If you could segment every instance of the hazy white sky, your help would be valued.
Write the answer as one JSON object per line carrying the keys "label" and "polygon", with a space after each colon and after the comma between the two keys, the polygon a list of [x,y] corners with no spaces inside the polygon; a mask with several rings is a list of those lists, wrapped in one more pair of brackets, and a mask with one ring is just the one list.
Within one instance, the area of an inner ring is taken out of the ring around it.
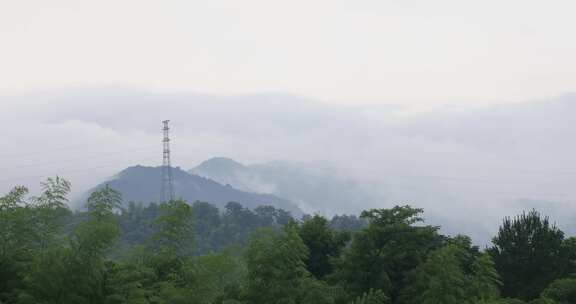
{"label": "hazy white sky", "polygon": [[[77,194],[132,164],[157,165],[161,162],[160,121],[172,119],[174,164],[187,169],[212,156],[228,156],[248,164],[273,160],[326,161],[351,172],[350,177],[377,185],[387,196],[380,208],[392,202],[411,202],[431,213],[461,219],[472,212],[477,219],[471,231],[488,222],[493,229],[500,217],[526,205],[515,205],[518,198],[549,202],[548,214],[562,215],[564,223],[574,223],[576,143],[571,139],[576,131],[576,94],[562,95],[576,90],[575,0],[201,0],[0,0],[0,136],[5,143],[0,152],[0,194],[19,183],[33,187],[46,177],[58,174],[71,179]],[[465,108],[406,114],[403,107],[418,109],[455,105]],[[533,100],[539,101],[495,106],[489,104]],[[458,231],[468,229],[455,220]]]}
{"label": "hazy white sky", "polygon": [[288,1],[256,0],[229,1],[157,0],[0,0],[0,94],[56,88],[108,85],[135,86],[156,89],[181,90],[217,94],[232,94],[277,91],[303,95],[329,102],[350,103],[390,103],[418,107],[427,107],[446,103],[468,105],[541,98],[574,90],[576,79],[576,42],[574,38],[576,1],[570,0],[488,0],[478,1],[456,0],[409,0],[397,1],[375,0],[292,0]]}

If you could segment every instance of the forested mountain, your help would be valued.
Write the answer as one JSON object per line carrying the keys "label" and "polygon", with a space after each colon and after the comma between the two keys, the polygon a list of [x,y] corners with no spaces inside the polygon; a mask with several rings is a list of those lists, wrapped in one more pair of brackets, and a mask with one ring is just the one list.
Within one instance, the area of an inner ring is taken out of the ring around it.
{"label": "forested mountain", "polygon": [[[231,246],[245,246],[251,234],[261,228],[269,228],[280,229],[290,222],[295,220],[288,211],[270,206],[260,206],[251,210],[235,202],[229,202],[222,210],[210,203],[197,201],[191,204],[192,218],[195,236],[193,254],[200,255],[221,251]],[[145,205],[131,202],[126,208],[120,209],[116,216],[121,232],[118,250],[124,250],[145,243],[155,232],[153,224],[161,214],[162,204],[152,203]],[[355,216],[341,215],[332,217],[328,223],[331,228],[337,231],[348,232],[361,230],[367,222]],[[75,218],[80,218],[82,213],[77,213]],[[306,220],[311,216],[304,216]]]}
{"label": "forested mountain", "polygon": [[299,205],[299,207],[310,213],[319,212],[323,214],[331,214],[345,212],[354,212],[358,205],[381,205],[383,201],[383,195],[375,189],[369,189],[369,185],[361,183],[340,174],[330,167],[313,164],[301,164],[292,162],[280,161],[249,165],[244,165],[230,158],[216,157],[205,161],[188,172],[211,179],[223,184],[228,184],[238,189],[251,192],[273,194],[291,201]]}
{"label": "forested mountain", "polygon": [[[178,168],[172,168],[175,196],[189,202],[201,201],[210,202],[221,208],[231,201],[237,202],[246,207],[253,209],[262,205],[270,205],[288,211],[295,217],[300,217],[303,213],[298,207],[289,201],[270,194],[251,193],[236,189],[229,185],[223,185],[215,181],[186,172]],[[103,182],[90,191],[79,200],[81,201],[88,197],[89,193],[102,188],[108,185],[122,194],[125,202],[141,202],[146,204],[152,202],[160,200],[160,187],[159,182],[161,174],[161,167],[132,166],[122,171],[111,179]]]}

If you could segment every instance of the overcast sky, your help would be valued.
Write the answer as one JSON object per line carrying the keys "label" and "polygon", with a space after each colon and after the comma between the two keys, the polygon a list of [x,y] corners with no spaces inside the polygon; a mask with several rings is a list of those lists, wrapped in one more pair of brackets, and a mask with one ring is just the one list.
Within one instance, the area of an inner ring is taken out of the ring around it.
{"label": "overcast sky", "polygon": [[165,90],[181,90],[215,94],[230,94],[271,92],[288,92],[332,103],[393,103],[420,109],[446,104],[472,105],[544,98],[573,90],[576,79],[576,40],[574,36],[576,2],[569,0],[489,0],[479,1],[457,0],[411,0],[399,1],[377,0],[301,0],[281,1],[259,0],[215,0],[205,1],[183,0],[109,0],[89,1],[67,0],[2,0],[0,6],[0,92],[12,93],[39,89],[102,85],[126,85]]}
{"label": "overcast sky", "polygon": [[575,0],[483,0],[413,0],[395,1],[373,0],[210,1],[172,0],[50,0],[0,0],[0,136],[3,142],[0,154],[0,193],[19,183],[37,189],[41,179],[59,174],[72,180],[76,195],[132,164],[157,165],[161,162],[160,121],[172,118],[174,165],[188,169],[213,156],[227,156],[248,164],[278,160],[327,163],[382,194],[382,203],[368,206],[333,206],[338,210],[350,212],[369,207],[388,207],[399,202],[424,207],[443,224],[486,240],[502,216],[536,206],[573,224],[576,196],[576,144],[573,139],[576,129],[576,77]]}

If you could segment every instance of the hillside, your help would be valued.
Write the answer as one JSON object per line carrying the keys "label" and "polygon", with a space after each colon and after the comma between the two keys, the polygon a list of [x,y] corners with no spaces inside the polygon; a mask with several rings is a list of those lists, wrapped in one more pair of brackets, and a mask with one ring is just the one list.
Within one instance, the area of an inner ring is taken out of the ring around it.
{"label": "hillside", "polygon": [[[213,180],[188,173],[178,168],[173,168],[174,190],[177,198],[181,198],[190,203],[197,201],[209,202],[221,208],[227,203],[232,201],[237,202],[251,209],[264,205],[269,205],[289,211],[296,217],[302,216],[302,211],[291,202],[273,195],[267,194],[252,193],[236,189],[229,185],[223,185]],[[132,201],[137,202],[148,203],[152,201],[158,201],[160,197],[160,187],[159,183],[161,174],[161,167],[132,166],[122,171],[111,179],[101,183],[87,193],[103,187],[107,184],[114,189],[122,193],[123,201],[128,202]]]}
{"label": "hillside", "polygon": [[365,185],[354,180],[341,175],[334,170],[314,164],[304,164],[280,161],[250,165],[244,165],[232,159],[221,157],[217,157],[205,161],[188,172],[211,179],[223,184],[229,184],[238,189],[251,192],[271,194],[288,199],[309,213],[319,212],[332,215],[341,212],[354,213],[358,205],[369,204],[380,204],[384,201],[381,195],[373,189],[369,189],[369,185]]}

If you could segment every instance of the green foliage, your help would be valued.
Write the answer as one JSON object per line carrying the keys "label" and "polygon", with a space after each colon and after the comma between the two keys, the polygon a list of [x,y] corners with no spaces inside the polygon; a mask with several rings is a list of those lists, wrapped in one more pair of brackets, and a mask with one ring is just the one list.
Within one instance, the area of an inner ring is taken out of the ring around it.
{"label": "green foliage", "polygon": [[250,301],[256,304],[279,303],[295,303],[301,293],[303,284],[310,275],[306,268],[304,261],[307,257],[308,250],[292,224],[281,232],[270,230],[261,230],[251,239],[245,254],[247,270],[247,296]]}
{"label": "green foliage", "polygon": [[34,240],[34,232],[29,226],[32,216],[32,209],[28,208],[24,200],[28,190],[23,187],[16,187],[6,195],[0,198],[0,302],[7,302],[15,297],[14,290],[22,286],[22,272],[26,265],[26,261],[31,257]]}
{"label": "green foliage", "polygon": [[193,244],[193,234],[192,209],[186,202],[179,200],[163,203],[160,207],[160,217],[155,222],[157,230],[153,237],[157,249],[166,253],[181,256],[190,255]]}
{"label": "green foliage", "polygon": [[225,239],[225,234],[221,231],[222,229],[224,219],[222,217],[219,209],[215,206],[205,202],[195,202],[192,206],[192,211],[194,219],[194,229],[197,240],[195,251],[195,254],[204,254],[212,251],[216,251],[220,250],[227,245],[229,245]]}
{"label": "green foliage", "polygon": [[390,300],[383,291],[371,289],[371,290],[365,293],[349,304],[386,304],[390,303]]}
{"label": "green foliage", "polygon": [[309,219],[302,224],[299,231],[299,235],[309,250],[309,254],[306,260],[306,265],[309,272],[317,278],[322,278],[333,271],[332,260],[338,257],[348,238],[348,234],[344,233],[338,233],[330,229],[327,218],[316,215]]}
{"label": "green foliage", "polygon": [[19,295],[21,301],[27,302],[33,299],[32,303],[38,302],[43,303],[62,303],[73,300],[81,300],[81,296],[77,294],[78,288],[71,288],[71,286],[78,286],[86,283],[85,279],[78,282],[72,280],[82,276],[78,271],[84,272],[84,269],[79,269],[78,260],[74,258],[73,252],[69,248],[60,247],[47,249],[42,255],[35,256],[31,262],[25,278],[26,290]]}
{"label": "green foliage", "polygon": [[469,284],[470,297],[474,300],[479,301],[486,301],[495,299],[499,297],[499,288],[501,285],[500,277],[495,268],[495,265],[490,255],[484,253],[476,257],[472,265],[472,276],[470,277]]}
{"label": "green foliage", "polygon": [[503,298],[505,299],[496,300],[492,302],[487,302],[491,304],[493,303],[500,304],[526,304],[526,302],[519,299],[511,298]]}
{"label": "green foliage", "polygon": [[70,191],[70,183],[62,178],[57,177],[55,178],[48,178],[47,181],[42,183],[42,194],[38,197],[33,198],[34,212],[34,220],[29,224],[33,225],[36,235],[39,249],[44,250],[47,248],[59,231],[65,224],[65,220],[70,214],[67,205],[68,201],[67,196]]}
{"label": "green foliage", "polygon": [[541,297],[543,298],[552,300],[559,304],[565,304],[576,303],[576,279],[570,278],[560,279],[556,280],[552,283],[542,292]]}
{"label": "green foliage", "polygon": [[150,299],[154,297],[152,287],[156,279],[154,271],[150,268],[143,265],[128,263],[116,264],[118,263],[108,263],[107,276],[105,284],[106,295],[105,302],[111,304],[145,304],[150,303]]}
{"label": "green foliage", "polygon": [[27,301],[34,299],[39,303],[97,303],[105,297],[104,283],[106,271],[105,262],[106,251],[112,246],[118,235],[119,231],[112,213],[115,206],[112,202],[117,202],[118,194],[107,187],[93,193],[90,197],[87,204],[89,217],[87,221],[82,222],[78,225],[70,238],[69,244],[62,244],[51,248],[34,257],[30,269],[25,278],[27,289],[19,296]]}
{"label": "green foliage", "polygon": [[66,180],[58,178],[47,180],[42,186],[43,191],[41,196],[33,198],[29,201],[26,200],[27,189],[23,187],[16,187],[5,196],[0,198],[0,301],[15,301],[19,289],[23,288],[25,283],[25,274],[30,263],[42,252],[48,249],[49,245],[55,241],[57,234],[64,225],[64,220],[69,214],[66,204],[67,200],[66,196],[70,190],[70,184]]}
{"label": "green foliage", "polygon": [[[553,300],[545,298],[540,298],[533,300],[528,303],[532,304],[557,304],[557,302]],[[574,303],[572,302],[565,302],[568,303]]]}
{"label": "green foliage", "polygon": [[117,191],[113,189],[106,185],[105,187],[99,190],[93,192],[89,197],[87,201],[86,207],[91,217],[96,220],[99,221],[109,220],[114,215],[114,211],[120,208],[121,204],[121,194]]}
{"label": "green foliage", "polygon": [[480,253],[476,247],[472,246],[469,238],[462,236],[458,236],[448,240],[445,246],[430,253],[425,263],[414,272],[410,277],[408,286],[403,290],[400,303],[491,303],[498,299],[498,288],[500,284],[499,278],[490,256],[484,253]]}
{"label": "green foliage", "polygon": [[503,283],[502,290],[502,296],[519,298],[525,300],[531,300],[537,298],[542,291],[555,279],[574,272],[574,268],[571,259],[573,247],[567,246],[564,240],[564,233],[533,209],[530,213],[525,213],[513,219],[506,218],[501,226],[497,235],[493,240],[493,246],[489,250]]}
{"label": "green foliage", "polygon": [[505,220],[490,249],[484,253],[465,236],[446,237],[438,234],[438,228],[422,224],[422,210],[404,206],[364,211],[360,219],[346,216],[335,217],[330,221],[320,216],[307,217],[302,223],[293,222],[287,212],[265,205],[252,211],[232,201],[222,212],[208,203],[195,202],[192,206],[182,201],[144,205],[131,203],[122,209],[120,193],[106,186],[88,197],[85,211],[72,214],[66,207],[70,183],[57,177],[46,181],[39,197],[27,198],[27,189],[19,186],[0,199],[0,304],[38,304],[82,303],[93,304],[271,304],[280,303],[303,304],[521,304],[526,302],[513,298],[499,299],[501,278],[504,283],[503,291],[531,300],[530,304],[557,304],[576,303],[576,279],[571,278],[576,260],[576,238],[564,239],[563,233],[536,212]]}
{"label": "green foliage", "polygon": [[184,268],[192,252],[193,242],[193,234],[192,211],[188,204],[179,200],[160,204],[160,215],[153,224],[156,226],[156,231],[152,238],[152,245],[151,250],[153,253],[151,260],[152,266],[160,279],[167,279],[178,286],[167,285],[163,287],[168,294],[173,294],[177,291],[176,287],[187,283],[189,279],[184,271]]}
{"label": "green foliage", "polygon": [[300,299],[297,303],[306,304],[331,304],[335,303],[338,297],[339,289],[328,285],[326,282],[318,280],[312,277],[308,277],[302,281],[302,285]]}
{"label": "green foliage", "polygon": [[108,187],[105,187],[92,193],[87,201],[86,207],[88,211],[88,220],[78,224],[72,236],[71,243],[72,248],[76,250],[76,254],[88,258],[92,258],[101,259],[106,251],[113,245],[120,232],[113,212],[121,205],[121,197],[118,192]]}
{"label": "green foliage", "polygon": [[465,303],[467,299],[466,288],[466,277],[463,271],[457,256],[460,249],[453,245],[449,245],[431,253],[431,255],[423,266],[419,274],[418,280],[423,282],[416,283],[420,286],[423,286],[423,291],[419,296],[420,300],[414,303],[431,304],[458,304]]}
{"label": "green foliage", "polygon": [[193,265],[194,279],[193,287],[196,291],[194,294],[195,303],[213,303],[231,298],[239,297],[239,288],[244,282],[246,275],[246,271],[245,266],[240,258],[233,256],[227,252],[220,253],[202,256],[195,259]]}
{"label": "green foliage", "polygon": [[57,176],[58,177],[53,178],[49,178],[44,182],[40,183],[43,190],[41,196],[34,198],[35,205],[41,208],[54,209],[63,208],[67,208],[66,203],[67,205],[68,200],[67,196],[71,189],[71,185],[68,181]]}
{"label": "green foliage", "polygon": [[430,251],[439,247],[443,239],[437,234],[438,227],[414,225],[422,221],[420,216],[423,211],[406,206],[397,206],[391,209],[375,209],[363,212],[361,216],[369,222],[368,226],[354,235],[350,248],[345,252],[339,261],[339,269],[331,279],[341,283],[352,297],[357,297],[372,289],[384,291],[394,302],[405,285],[407,275],[422,264]]}
{"label": "green foliage", "polygon": [[[215,206],[205,202],[196,202],[191,205],[192,215],[194,245],[191,249],[196,256],[224,250],[230,246],[245,246],[251,233],[260,228],[268,227],[269,228],[280,229],[290,218],[288,212],[268,206],[254,210],[247,209],[236,203],[230,203],[223,213]],[[158,225],[154,224],[163,213],[159,204],[151,203],[146,206],[132,202],[127,204],[127,208],[123,208],[117,218],[122,231],[120,243],[122,246],[121,250],[127,250],[131,247],[141,245],[151,239],[158,229]]]}

